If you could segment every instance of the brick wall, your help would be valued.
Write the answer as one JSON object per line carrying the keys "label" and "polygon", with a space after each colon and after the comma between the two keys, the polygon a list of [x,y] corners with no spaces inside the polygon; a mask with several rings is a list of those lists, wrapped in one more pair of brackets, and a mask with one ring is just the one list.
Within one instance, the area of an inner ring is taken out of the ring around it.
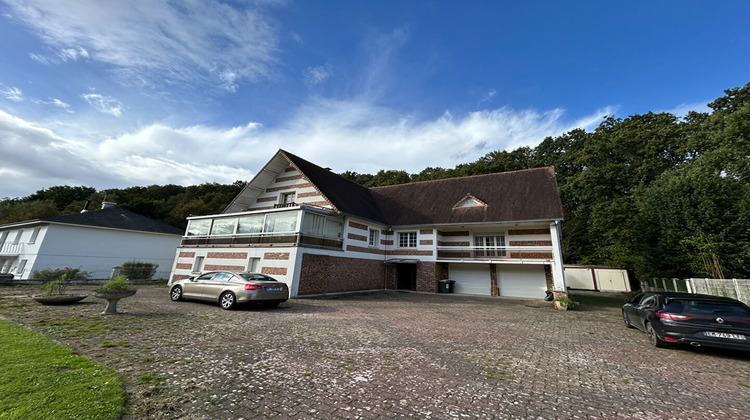
{"label": "brick wall", "polygon": [[376,260],[354,259],[320,255],[304,254],[302,258],[298,291],[298,295],[304,295],[335,292],[380,289],[384,287],[385,266],[382,261]]}

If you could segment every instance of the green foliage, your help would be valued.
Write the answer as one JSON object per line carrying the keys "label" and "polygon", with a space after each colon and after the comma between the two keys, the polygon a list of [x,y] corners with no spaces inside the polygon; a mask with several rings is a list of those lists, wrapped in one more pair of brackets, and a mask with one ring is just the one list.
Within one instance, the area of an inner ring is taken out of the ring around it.
{"label": "green foliage", "polygon": [[46,282],[43,287],[47,295],[63,295],[67,287],[72,281],[79,280],[85,280],[90,277],[90,273],[79,268],[74,268],[67,267],[63,268],[38,270],[32,273],[32,279],[44,281]]}
{"label": "green foliage", "polygon": [[124,383],[115,373],[76,354],[71,350],[54,343],[47,338],[4,320],[0,320],[0,370],[0,418],[7,419],[53,418],[60,419],[119,419],[124,408],[125,400]]}
{"label": "green foliage", "polygon": [[132,290],[127,284],[127,277],[124,275],[120,275],[103,284],[96,289],[96,292],[101,293],[117,293],[124,292]]}
{"label": "green foliage", "polygon": [[130,261],[122,264],[121,270],[120,274],[131,280],[148,280],[152,278],[156,270],[159,266],[158,264],[136,261]]}

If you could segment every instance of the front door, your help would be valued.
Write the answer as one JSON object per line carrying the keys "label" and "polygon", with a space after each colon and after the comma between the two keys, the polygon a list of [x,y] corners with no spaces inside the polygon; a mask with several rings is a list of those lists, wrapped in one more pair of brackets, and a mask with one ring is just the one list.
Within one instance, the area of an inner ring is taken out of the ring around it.
{"label": "front door", "polygon": [[397,288],[401,290],[409,290],[416,291],[416,264],[405,264],[397,264]]}

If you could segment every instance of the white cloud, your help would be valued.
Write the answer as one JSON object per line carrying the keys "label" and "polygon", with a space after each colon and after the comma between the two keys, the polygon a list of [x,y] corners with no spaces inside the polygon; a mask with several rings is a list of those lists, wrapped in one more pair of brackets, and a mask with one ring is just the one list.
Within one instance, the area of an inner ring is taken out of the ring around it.
{"label": "white cloud", "polygon": [[116,117],[120,117],[122,113],[122,105],[120,102],[113,98],[94,93],[82,94],[81,97],[85,99],[90,105],[101,112],[112,115]]}
{"label": "white cloud", "polygon": [[22,91],[15,87],[8,87],[0,84],[0,94],[7,99],[16,102],[20,102],[25,99]]}
{"label": "white cloud", "polygon": [[88,58],[89,56],[88,51],[81,47],[74,48],[65,48],[59,51],[58,56],[64,61],[70,60],[75,61],[81,58]]}
{"label": "white cloud", "polygon": [[84,58],[106,64],[131,81],[144,82],[151,85],[179,83],[195,87],[212,86],[232,91],[241,83],[273,77],[273,68],[276,62],[277,34],[265,16],[251,6],[242,8],[217,0],[189,0],[178,2],[135,0],[124,2],[104,2],[93,0],[67,0],[59,1],[37,0],[5,0],[12,14],[35,30],[39,37],[58,53],[58,58],[54,59],[38,53],[29,54],[32,59],[45,64],[53,64],[60,60],[77,60]]}
{"label": "white cloud", "polygon": [[312,86],[320,84],[333,75],[332,66],[327,63],[326,64],[305,69],[303,73],[305,84],[309,86]]}
{"label": "white cloud", "polygon": [[704,102],[699,102],[687,104],[685,103],[679,105],[674,108],[669,110],[659,111],[657,112],[664,112],[672,114],[678,117],[685,117],[691,111],[706,113],[710,113],[712,111],[707,104],[711,101],[706,101]]}
{"label": "white cloud", "polygon": [[58,99],[54,98],[50,98],[50,102],[51,104],[61,108],[66,109],[66,110],[70,108],[70,105]]}
{"label": "white cloud", "polygon": [[0,111],[0,150],[9,151],[0,155],[0,172],[4,180],[0,196],[25,196],[39,189],[61,184],[94,186],[99,189],[137,185],[166,184],[192,185],[207,182],[231,183],[237,180],[249,180],[267,161],[280,148],[338,172],[350,170],[362,173],[374,173],[382,169],[397,169],[415,173],[429,166],[451,168],[460,163],[471,162],[491,151],[514,149],[521,146],[534,146],[548,136],[555,136],[578,127],[590,129],[613,111],[607,108],[575,121],[567,121],[563,109],[541,111],[504,108],[482,110],[454,116],[449,110],[428,120],[397,114],[388,109],[365,102],[317,99],[299,108],[293,118],[283,126],[270,128],[254,122],[227,128],[198,125],[176,128],[163,124],[152,124],[121,135],[105,138],[94,136],[76,136],[75,140],[63,138],[50,130]]}

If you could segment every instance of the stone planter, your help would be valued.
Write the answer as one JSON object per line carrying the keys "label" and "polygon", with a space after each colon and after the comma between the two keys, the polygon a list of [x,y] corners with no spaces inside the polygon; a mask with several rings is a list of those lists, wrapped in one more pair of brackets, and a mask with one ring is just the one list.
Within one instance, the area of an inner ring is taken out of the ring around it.
{"label": "stone planter", "polygon": [[102,314],[117,314],[117,304],[120,299],[132,296],[136,293],[136,290],[131,290],[127,291],[119,292],[102,293],[98,292],[94,292],[94,296],[98,298],[107,300],[107,306]]}
{"label": "stone planter", "polygon": [[48,295],[32,296],[32,299],[44,305],[62,305],[74,303],[80,301],[84,299],[89,295],[85,294],[72,294],[70,295]]}

